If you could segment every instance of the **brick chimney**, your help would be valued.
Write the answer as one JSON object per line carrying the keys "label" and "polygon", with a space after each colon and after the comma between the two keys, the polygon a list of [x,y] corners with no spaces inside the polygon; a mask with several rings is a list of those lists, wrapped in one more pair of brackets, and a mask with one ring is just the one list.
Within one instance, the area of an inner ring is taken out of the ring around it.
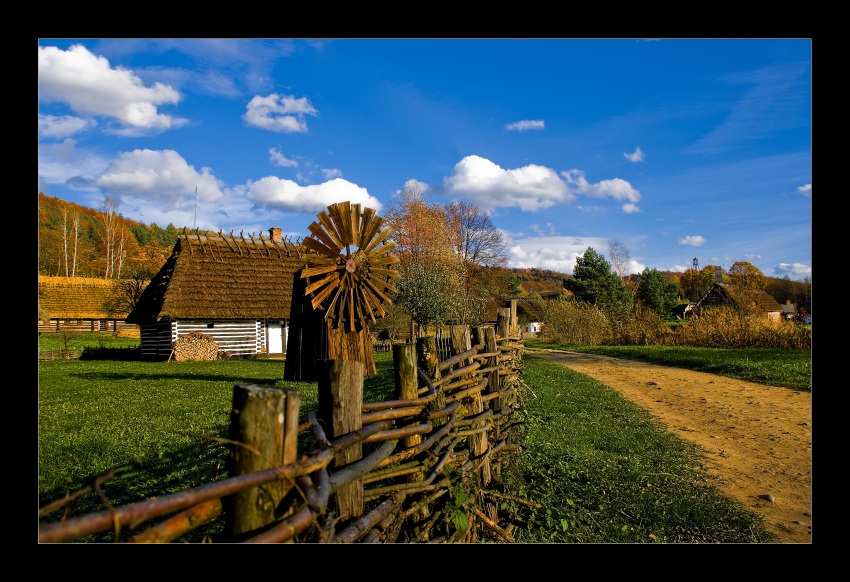
{"label": "brick chimney", "polygon": [[282,228],[277,227],[273,227],[269,229],[270,237],[272,241],[282,241]]}

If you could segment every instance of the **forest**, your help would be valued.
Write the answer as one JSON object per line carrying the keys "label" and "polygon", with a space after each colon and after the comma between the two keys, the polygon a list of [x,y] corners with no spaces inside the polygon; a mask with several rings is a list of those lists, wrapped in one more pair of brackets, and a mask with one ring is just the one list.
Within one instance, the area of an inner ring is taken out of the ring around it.
{"label": "forest", "polygon": [[[118,210],[117,203],[107,196],[99,209],[93,209],[38,192],[38,274],[47,276],[149,279],[156,274],[169,256],[178,236],[186,227],[169,224],[164,227],[155,223],[148,225],[124,218]],[[567,282],[571,278],[568,274],[536,268],[506,268],[497,261],[490,261],[482,270],[490,271],[490,276],[502,280],[502,289],[512,295],[524,296],[553,293],[571,294]],[[781,304],[792,303],[798,306],[798,312],[811,314],[811,280],[807,278],[801,281],[765,276],[753,267],[757,285]],[[652,270],[653,274],[662,276],[667,285],[675,286],[678,302],[696,301],[712,284],[717,266],[707,265],[698,271],[691,269],[682,273]],[[642,274],[634,274],[623,278],[628,288],[637,290]]]}

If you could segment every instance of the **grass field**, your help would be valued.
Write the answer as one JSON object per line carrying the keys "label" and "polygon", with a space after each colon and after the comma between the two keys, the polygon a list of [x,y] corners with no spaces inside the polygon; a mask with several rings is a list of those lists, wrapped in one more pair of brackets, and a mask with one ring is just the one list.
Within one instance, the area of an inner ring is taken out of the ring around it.
{"label": "grass field", "polygon": [[[502,476],[508,493],[529,503],[503,500],[502,511],[517,518],[516,541],[531,543],[760,543],[772,541],[759,516],[720,494],[704,471],[700,451],[658,426],[647,413],[596,380],[527,354],[523,359],[522,388],[523,451],[508,465]],[[282,360],[233,360],[209,362],[157,362],[63,360],[38,362],[38,480],[40,507],[80,488],[94,476],[114,469],[116,477],[104,484],[103,492],[113,505],[121,505],[183,489],[223,477],[226,448],[213,438],[227,435],[234,383],[251,383],[300,389],[302,396],[302,416],[317,406],[316,384],[284,382]],[[386,399],[392,387],[392,354],[376,354],[379,373],[364,382],[364,400]],[[767,354],[761,352],[746,356],[754,369],[771,369]],[[104,509],[94,496],[82,500],[77,510],[82,513]]]}

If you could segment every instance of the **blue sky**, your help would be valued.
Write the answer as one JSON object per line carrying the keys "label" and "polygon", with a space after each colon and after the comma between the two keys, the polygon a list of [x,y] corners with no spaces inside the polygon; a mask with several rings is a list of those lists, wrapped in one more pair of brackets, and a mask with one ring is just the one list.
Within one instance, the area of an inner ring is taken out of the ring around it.
{"label": "blue sky", "polygon": [[683,272],[697,258],[700,267],[748,261],[770,277],[810,278],[812,261],[812,40],[807,39],[38,39],[38,191],[97,209],[108,195],[124,217],[145,223],[258,234],[277,226],[293,238],[309,236],[308,225],[331,203],[347,200],[382,211],[412,179],[430,202],[474,201],[504,234],[509,267],[534,267],[572,274],[576,259],[590,246],[608,258],[611,239],[627,248],[634,274],[646,268]]}

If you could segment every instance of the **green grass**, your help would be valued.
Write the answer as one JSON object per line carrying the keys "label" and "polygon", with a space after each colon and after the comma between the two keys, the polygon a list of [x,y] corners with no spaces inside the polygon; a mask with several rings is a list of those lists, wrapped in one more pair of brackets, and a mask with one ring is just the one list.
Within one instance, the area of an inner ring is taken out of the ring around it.
{"label": "green grass", "polygon": [[140,339],[107,333],[63,332],[59,333],[39,333],[38,338],[38,352],[69,350],[81,350],[85,348],[132,348],[140,346]]}
{"label": "green grass", "polygon": [[[501,515],[513,515],[522,526],[514,531],[516,541],[531,543],[771,542],[758,516],[720,494],[703,470],[699,451],[654,423],[648,414],[602,383],[526,353],[523,362],[522,453],[511,455],[502,475],[507,495],[539,504],[539,508],[505,499]],[[213,438],[227,436],[234,384],[247,383],[295,388],[302,393],[301,417],[317,407],[316,383],[282,381],[284,361],[239,359],[209,362],[150,362],[95,360],[41,361],[38,365],[39,506],[57,500],[89,483],[92,477],[114,470],[116,476],[102,484],[102,493],[111,504],[119,506],[181,490],[224,477],[227,448]],[[379,374],[364,380],[364,401],[392,399],[392,354],[375,354]],[[79,501],[75,515],[104,510],[102,504],[92,493]],[[194,542],[221,532],[221,521],[206,525],[183,540]],[[86,537],[80,542],[111,541],[111,534]]]}
{"label": "green grass", "polygon": [[703,456],[696,446],[674,436],[643,410],[604,384],[559,365],[527,354],[523,357],[523,452],[502,474],[512,495],[538,503],[538,508],[506,500],[502,509],[516,513],[527,526],[516,530],[515,541],[529,543],[767,543],[775,540],[764,528],[763,518],[722,494],[702,466]]}
{"label": "green grass", "polygon": [[604,355],[641,361],[654,364],[684,368],[759,383],[788,388],[800,391],[811,391],[812,377],[812,354],[810,349],[774,349],[754,348],[732,349],[668,346],[584,346],[553,344],[531,339],[524,342],[528,348],[549,348]]}

